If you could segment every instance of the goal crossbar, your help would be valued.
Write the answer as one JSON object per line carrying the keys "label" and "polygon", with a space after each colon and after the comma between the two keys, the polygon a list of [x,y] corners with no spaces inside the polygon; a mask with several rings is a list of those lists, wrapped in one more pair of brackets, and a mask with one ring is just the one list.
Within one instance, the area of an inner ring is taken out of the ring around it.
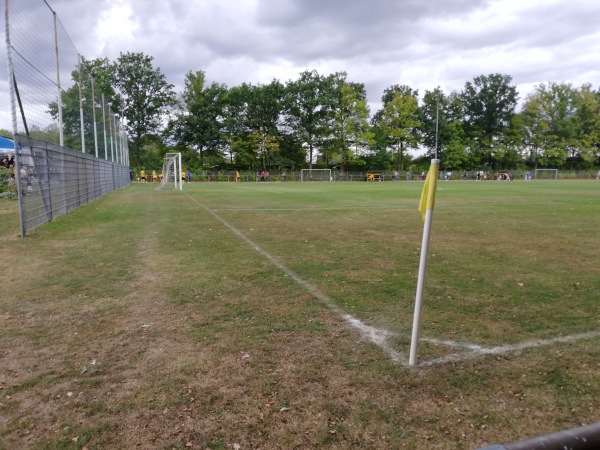
{"label": "goal crossbar", "polygon": [[300,180],[302,182],[328,181],[326,182],[332,181],[332,173],[331,169],[301,169]]}
{"label": "goal crossbar", "polygon": [[558,169],[535,169],[535,179],[558,179]]}

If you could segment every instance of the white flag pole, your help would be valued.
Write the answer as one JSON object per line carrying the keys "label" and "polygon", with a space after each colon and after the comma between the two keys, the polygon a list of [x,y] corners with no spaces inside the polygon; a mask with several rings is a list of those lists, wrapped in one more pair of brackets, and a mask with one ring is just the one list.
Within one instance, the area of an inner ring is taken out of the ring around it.
{"label": "white flag pole", "polygon": [[425,208],[424,212],[424,225],[421,250],[414,312],[410,351],[409,358],[409,366],[414,367],[417,363],[417,354],[420,330],[420,324],[422,312],[423,295],[425,283],[430,236],[435,198],[439,163],[439,159],[432,159],[430,168],[421,199],[421,205],[419,209]]}
{"label": "white flag pole", "polygon": [[415,304],[413,320],[413,324],[411,342],[409,361],[409,366],[415,366],[417,362],[417,354],[420,329],[420,325],[422,310],[423,295],[426,275],[426,271],[429,243],[433,212],[432,210],[427,210],[426,213],[422,241],[418,277]]}

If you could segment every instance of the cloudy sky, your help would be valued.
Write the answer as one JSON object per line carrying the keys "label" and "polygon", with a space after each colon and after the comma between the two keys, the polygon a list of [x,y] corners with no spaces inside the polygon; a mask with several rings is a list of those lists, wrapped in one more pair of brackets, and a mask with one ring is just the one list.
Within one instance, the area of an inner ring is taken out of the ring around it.
{"label": "cloudy sky", "polygon": [[[348,72],[348,80],[365,84],[372,110],[378,108],[383,89],[394,84],[407,84],[421,93],[439,86],[446,92],[460,91],[466,82],[481,74],[501,73],[511,75],[522,99],[537,84],[553,81],[568,82],[576,86],[589,82],[596,90],[600,83],[600,0],[234,0],[47,0],[71,38],[80,54],[89,59],[103,57],[115,60],[121,52],[141,52],[152,57],[169,82],[181,91],[185,74],[190,71],[205,70],[208,80],[233,86],[246,82],[267,83],[274,79],[284,82],[297,78],[301,71],[314,69],[324,75],[340,71]],[[0,72],[0,128],[11,128],[6,70]]]}

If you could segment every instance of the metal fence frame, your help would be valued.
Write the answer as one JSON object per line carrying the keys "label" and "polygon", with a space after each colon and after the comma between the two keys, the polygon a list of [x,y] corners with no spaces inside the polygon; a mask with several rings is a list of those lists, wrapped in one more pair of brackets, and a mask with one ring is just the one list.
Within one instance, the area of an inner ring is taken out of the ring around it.
{"label": "metal fence frame", "polygon": [[478,450],[563,450],[567,449],[572,450],[595,450],[600,448],[600,422],[577,428],[561,431],[527,440],[510,443],[501,445],[497,444],[477,449]]}
{"label": "metal fence frame", "polygon": [[34,228],[114,190],[128,185],[130,181],[129,156],[127,141],[122,119],[113,111],[105,95],[112,90],[106,85],[95,85],[93,68],[85,68],[84,60],[57,16],[46,0],[4,0],[6,52],[16,167],[14,171],[19,197],[19,210],[21,225],[21,237]]}
{"label": "metal fence frame", "polygon": [[37,140],[18,134],[15,135],[16,161],[17,165],[15,171],[17,185],[21,228],[21,237],[25,237],[27,232],[35,228],[115,190],[130,185],[130,171],[128,166],[98,158],[54,144]]}

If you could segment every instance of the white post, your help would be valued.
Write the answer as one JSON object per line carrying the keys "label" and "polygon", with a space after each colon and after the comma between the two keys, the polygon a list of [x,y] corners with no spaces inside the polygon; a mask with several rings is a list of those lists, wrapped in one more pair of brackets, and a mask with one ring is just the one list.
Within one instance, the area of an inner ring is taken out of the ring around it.
{"label": "white post", "polygon": [[439,119],[439,96],[436,100],[436,121],[435,140],[435,159],[437,159],[438,143],[438,139]]}
{"label": "white post", "polygon": [[[437,181],[439,163],[439,159],[432,159],[429,171],[424,187],[420,207],[421,212],[425,214],[424,219],[424,225],[421,249],[415,304],[413,319],[413,323],[410,352],[409,357],[409,366],[414,367],[417,362],[417,355],[422,311],[423,295],[425,283],[427,262],[433,211]],[[425,208],[424,212],[421,208]]]}
{"label": "white post", "polygon": [[181,154],[179,151],[178,155],[179,165],[179,170],[178,175],[180,183],[180,190],[182,190],[183,180],[181,179],[182,173],[182,161]]}
{"label": "white post", "polygon": [[119,163],[119,141],[118,139],[119,127],[117,119],[117,114],[113,114],[112,119],[114,123],[115,141],[115,161],[113,161]]}
{"label": "white post", "polygon": [[108,105],[109,119],[109,133],[110,137],[111,157],[111,162],[114,162],[114,157],[113,142],[112,123],[111,114],[112,116],[111,106],[110,102]]}
{"label": "white post", "polygon": [[9,21],[10,17],[9,10],[9,0],[5,1],[5,34],[7,53],[7,64],[9,80],[10,97],[14,147],[14,154],[16,167],[15,171],[16,175],[17,191],[19,194],[19,210],[21,233],[21,238],[25,238],[26,234],[24,215],[23,203],[21,195],[22,189],[22,184],[25,180],[21,180],[19,167],[20,165],[20,157],[17,148],[17,142],[18,124],[16,108],[17,101],[16,82],[12,57],[13,50],[10,39],[10,32]]}
{"label": "white post", "polygon": [[420,329],[420,324],[422,312],[423,295],[426,275],[426,271],[429,243],[433,211],[427,209],[426,213],[422,241],[418,277],[415,303],[409,360],[409,366],[415,366],[417,361],[417,354]]}
{"label": "white post", "polygon": [[95,100],[94,79],[92,74],[91,79],[91,83],[92,105],[93,124],[94,134],[95,157],[98,158],[98,147],[97,128],[96,119]]}
{"label": "white post", "polygon": [[80,55],[78,55],[78,63],[79,81],[78,86],[79,84],[79,94],[80,116],[81,143],[82,149],[82,153],[85,153],[85,125],[84,121],[83,100],[83,88],[82,83],[83,85],[82,74],[82,61],[83,57]]}
{"label": "white post", "polygon": [[60,74],[59,51],[58,43],[57,20],[57,14],[53,10],[54,24],[55,52],[56,63],[57,89],[57,103],[58,111],[59,133],[59,144],[62,148],[64,145],[64,128],[62,110],[62,95]]}
{"label": "white post", "polygon": [[105,160],[109,159],[108,158],[107,148],[106,133],[106,119],[105,102],[104,93],[102,93],[102,102],[103,120],[103,124],[104,142]]}
{"label": "white post", "polygon": [[178,170],[178,159],[176,155],[173,160],[174,180],[176,190],[179,186],[179,184],[180,180],[178,174],[177,176]]}

